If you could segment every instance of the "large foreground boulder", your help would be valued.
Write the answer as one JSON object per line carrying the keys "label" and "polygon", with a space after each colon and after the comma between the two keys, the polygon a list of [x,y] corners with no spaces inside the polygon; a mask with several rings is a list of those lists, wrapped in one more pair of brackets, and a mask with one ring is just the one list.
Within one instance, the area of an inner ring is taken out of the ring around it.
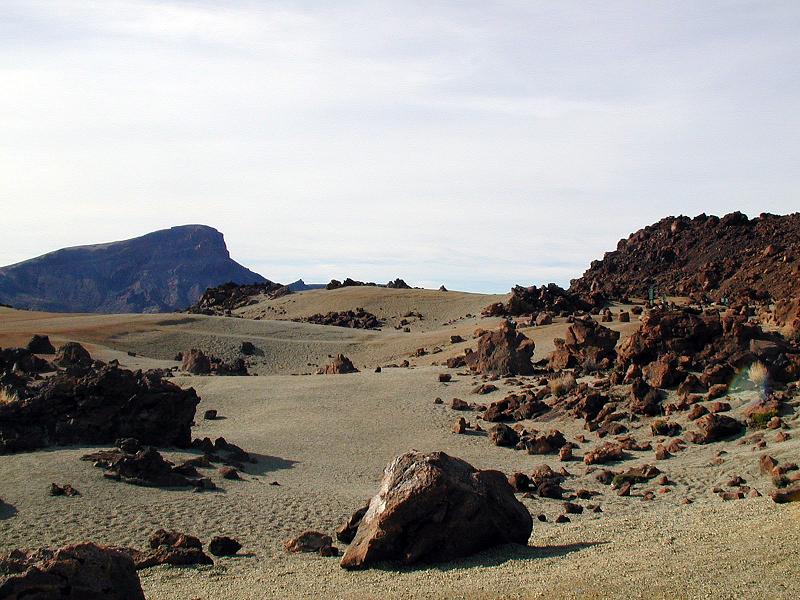
{"label": "large foreground boulder", "polygon": [[526,544],[532,531],[532,519],[527,509],[514,497],[514,491],[503,474],[492,470],[479,471],[464,461],[441,452],[426,454],[413,451],[397,457],[386,467],[379,492],[372,500],[358,527],[355,537],[342,558],[341,567],[348,569],[366,568],[380,561],[399,561],[406,564],[422,562],[442,562],[462,557],[499,544],[512,543]]}
{"label": "large foreground boulder", "polygon": [[135,438],[145,445],[187,447],[191,442],[191,428],[199,398],[193,389],[183,389],[152,372],[134,372],[113,366],[103,366],[80,377],[65,373],[60,373],[43,381],[28,382],[26,387],[15,390],[20,399],[0,405],[0,453],[35,449],[54,445],[89,444],[109,444],[120,438]]}
{"label": "large foreground boulder", "polygon": [[130,556],[119,550],[91,543],[82,543],[54,550],[44,549],[29,552],[16,550],[7,556],[0,558],[0,570],[10,574],[0,585],[0,598],[7,600],[145,600],[134,563]]}
{"label": "large foreground boulder", "polygon": [[483,374],[504,376],[505,375],[528,375],[535,372],[531,361],[535,346],[534,342],[516,329],[516,325],[511,321],[506,320],[495,330],[483,333],[479,338],[477,351],[467,355],[466,360],[471,369]]}

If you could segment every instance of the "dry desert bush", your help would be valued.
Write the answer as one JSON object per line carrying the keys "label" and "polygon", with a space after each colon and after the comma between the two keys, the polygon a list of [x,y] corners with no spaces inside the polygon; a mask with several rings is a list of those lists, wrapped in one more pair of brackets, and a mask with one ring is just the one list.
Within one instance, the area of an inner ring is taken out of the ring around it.
{"label": "dry desert bush", "polygon": [[762,362],[758,361],[749,366],[748,377],[750,381],[759,386],[763,386],[767,382],[769,374],[766,366]]}
{"label": "dry desert bush", "polygon": [[569,373],[565,373],[556,378],[550,379],[548,383],[550,391],[554,396],[559,397],[565,395],[577,387],[577,381],[573,374]]}
{"label": "dry desert bush", "polygon": [[0,405],[13,403],[19,400],[18,396],[12,391],[6,388],[0,387]]}

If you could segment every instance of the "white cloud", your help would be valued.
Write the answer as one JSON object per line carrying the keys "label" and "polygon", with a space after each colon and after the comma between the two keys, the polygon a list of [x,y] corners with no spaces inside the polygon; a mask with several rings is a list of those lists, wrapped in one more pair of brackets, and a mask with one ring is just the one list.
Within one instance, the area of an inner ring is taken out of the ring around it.
{"label": "white cloud", "polygon": [[348,276],[381,281],[400,275],[411,282],[443,281],[446,285],[502,290],[514,283],[567,281],[631,231],[670,213],[795,211],[800,131],[794,116],[800,83],[793,75],[800,55],[796,34],[800,11],[792,2],[562,3],[494,2],[280,2],[9,0],[0,5],[0,199],[4,218],[0,265],[63,246],[124,238],[180,223],[203,222],[224,231],[233,255],[275,280],[319,280]]}

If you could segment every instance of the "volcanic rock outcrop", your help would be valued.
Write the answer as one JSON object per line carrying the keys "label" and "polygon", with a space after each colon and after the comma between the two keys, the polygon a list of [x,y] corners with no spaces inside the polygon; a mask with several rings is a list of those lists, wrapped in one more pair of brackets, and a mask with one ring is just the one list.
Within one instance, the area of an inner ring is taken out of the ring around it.
{"label": "volcanic rock outcrop", "polygon": [[24,380],[22,386],[13,388],[18,400],[0,404],[0,453],[34,449],[55,445],[84,444],[109,444],[120,438],[133,437],[148,445],[187,447],[191,441],[191,426],[199,399],[194,389],[183,389],[152,372],[134,372],[113,366],[105,365],[98,368],[91,368],[81,377],[61,372],[42,381]]}
{"label": "volcanic rock outcrop", "polygon": [[197,301],[185,310],[191,314],[218,315],[229,315],[232,311],[258,302],[258,297],[263,296],[273,299],[292,293],[289,287],[263,279],[262,283],[248,284],[239,284],[231,282],[206,289]]}
{"label": "volcanic rock outcrop", "polygon": [[508,316],[535,315],[540,312],[547,311],[564,316],[575,313],[602,307],[606,299],[600,294],[589,294],[584,297],[567,291],[552,282],[546,286],[537,287],[533,286],[529,287],[515,286],[511,291],[511,297],[505,304],[497,303],[487,306],[483,312],[483,316]]}
{"label": "volcanic rock outcrop", "polygon": [[606,253],[602,260],[594,261],[582,277],[571,282],[570,292],[578,294],[602,293],[614,299],[629,297],[647,298],[651,287],[659,294],[704,297],[711,299],[778,300],[797,298],[797,282],[800,278],[800,212],[782,216],[767,214],[751,219],[738,211],[720,218],[703,214],[693,218],[683,216],[665,218],[630,235],[628,239],[620,240],[615,251]]}
{"label": "volcanic rock outcrop", "polygon": [[334,311],[323,314],[318,313],[308,317],[293,319],[297,322],[304,322],[316,324],[361,329],[375,329],[381,327],[382,323],[378,317],[360,308],[354,311],[353,310],[341,311]]}
{"label": "volcanic rock outcrop", "polygon": [[8,555],[0,558],[0,571],[11,573],[0,586],[0,597],[7,600],[40,599],[87,600],[145,600],[134,562],[130,556],[121,550],[86,542],[57,549],[45,548],[33,551],[14,550]]}
{"label": "volcanic rock outcrop", "polygon": [[479,471],[464,461],[441,452],[425,454],[414,451],[398,456],[385,469],[379,492],[371,501],[359,524],[355,537],[341,559],[341,567],[348,569],[366,568],[380,561],[398,561],[406,564],[447,561],[466,556],[495,545],[509,543],[527,544],[532,528],[532,519],[525,506],[518,501],[506,477],[498,471]]}
{"label": "volcanic rock outcrop", "polygon": [[531,361],[535,346],[534,342],[516,329],[516,325],[511,321],[505,320],[495,330],[482,333],[478,340],[478,347],[477,351],[466,354],[465,359],[467,365],[476,372],[489,375],[525,375],[532,374],[534,369]]}
{"label": "volcanic rock outcrop", "polygon": [[564,339],[556,338],[554,342],[556,348],[550,358],[549,366],[555,370],[568,368],[576,366],[584,366],[590,363],[596,368],[608,368],[615,357],[615,346],[620,336],[619,332],[610,329],[602,325],[590,317],[576,318],[568,328]]}

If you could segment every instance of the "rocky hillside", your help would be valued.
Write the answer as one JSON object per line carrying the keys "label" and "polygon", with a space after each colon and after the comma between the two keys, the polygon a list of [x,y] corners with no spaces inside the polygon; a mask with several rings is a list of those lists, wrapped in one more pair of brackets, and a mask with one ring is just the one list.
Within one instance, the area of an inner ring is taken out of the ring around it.
{"label": "rocky hillside", "polygon": [[571,282],[570,292],[581,294],[599,291],[616,300],[626,296],[646,298],[651,285],[657,294],[692,296],[696,298],[765,301],[786,299],[800,296],[800,212],[783,216],[767,214],[751,219],[738,211],[722,217],[700,215],[694,218],[682,216],[665,218],[632,234],[618,243],[616,250],[605,254],[602,260],[594,261],[582,277]]}
{"label": "rocky hillside", "polygon": [[65,312],[160,312],[186,308],[197,300],[206,289],[226,282],[247,283],[266,283],[265,278],[247,269],[231,259],[222,234],[213,228],[202,225],[186,225],[158,231],[131,240],[62,249],[27,261],[0,268],[0,302],[19,308]]}

